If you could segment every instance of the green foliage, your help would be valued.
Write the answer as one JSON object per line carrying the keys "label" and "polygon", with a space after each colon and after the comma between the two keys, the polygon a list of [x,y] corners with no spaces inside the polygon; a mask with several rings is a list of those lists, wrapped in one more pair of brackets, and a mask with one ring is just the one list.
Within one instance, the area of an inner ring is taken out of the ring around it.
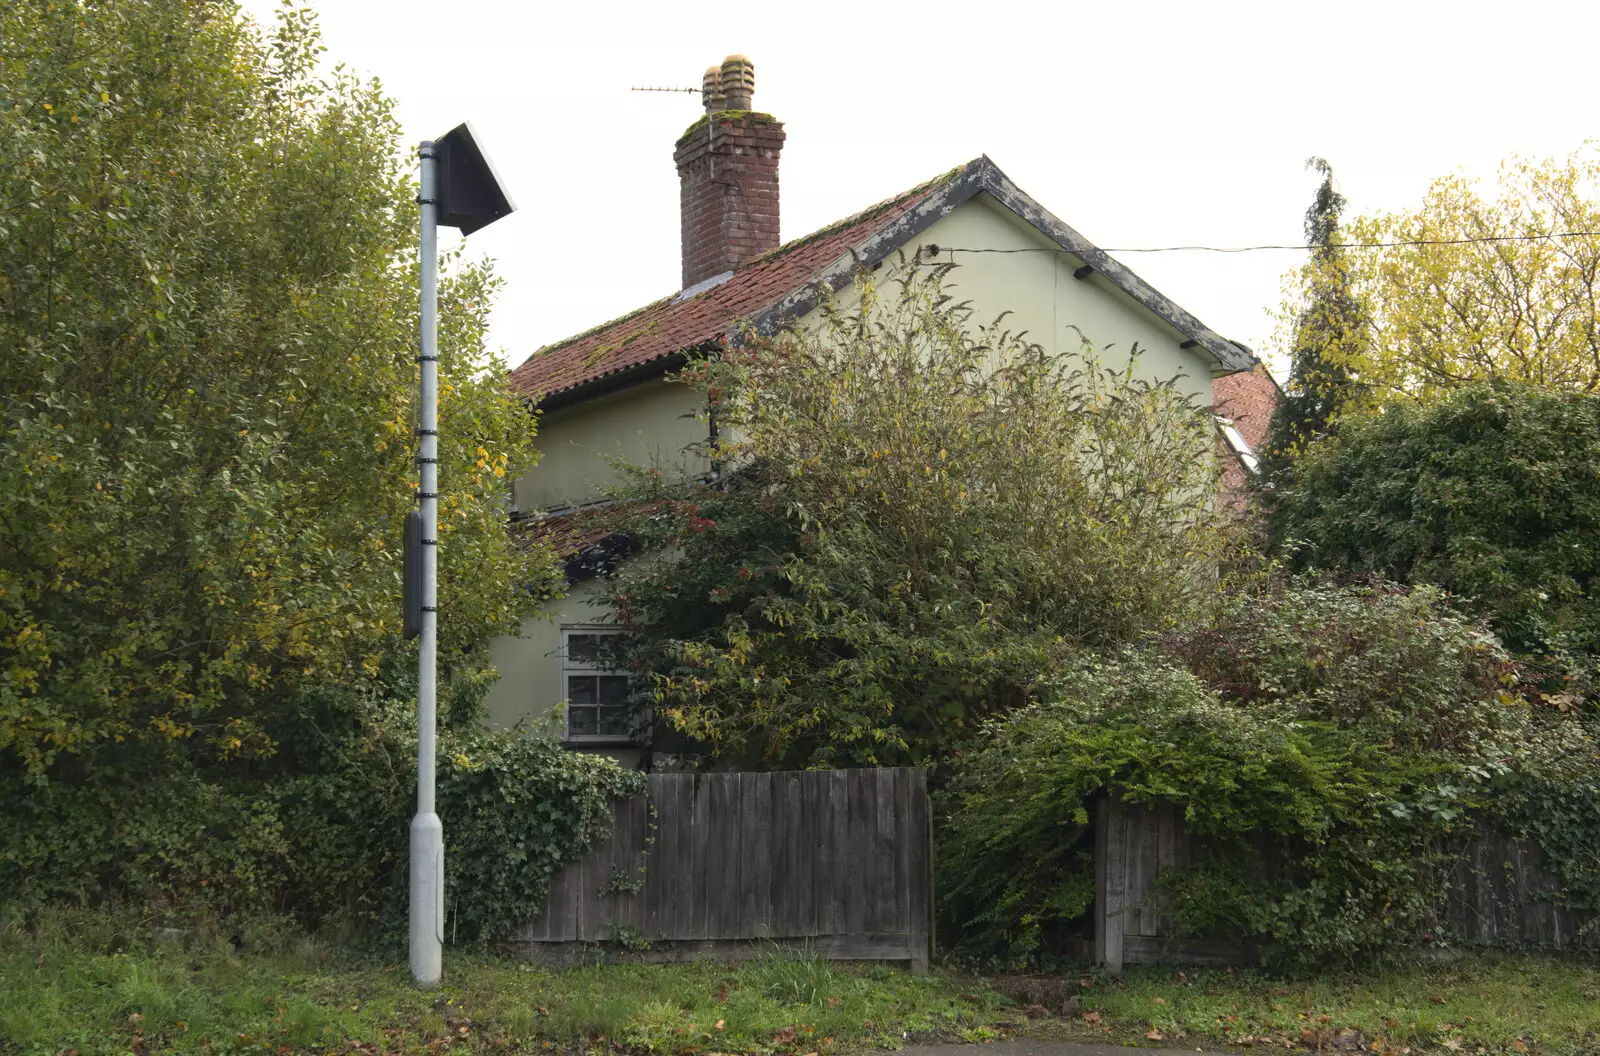
{"label": "green foliage", "polygon": [[[1082,664],[1040,691],[1045,699],[994,723],[947,793],[938,859],[940,910],[956,944],[975,955],[1018,961],[1058,948],[1092,899],[1087,848],[1095,798],[1112,794],[1131,804],[1176,804],[1203,853],[1200,867],[1170,880],[1175,918],[1188,931],[1254,941],[1277,960],[1323,960],[1404,945],[1438,924],[1448,850],[1481,817],[1514,826],[1529,801],[1559,796],[1595,811],[1596,742],[1577,720],[1554,713],[1535,714],[1511,694],[1516,668],[1482,628],[1446,609],[1437,590],[1279,585],[1233,600],[1209,629],[1170,637],[1161,651],[1144,650]],[[1600,887],[1593,825],[1529,832],[1566,865],[1572,901],[1586,903]]]}
{"label": "green foliage", "polygon": [[1541,160],[1513,157],[1501,163],[1494,197],[1483,196],[1477,182],[1459,174],[1435,179],[1416,208],[1343,221],[1344,242],[1371,247],[1309,260],[1291,278],[1285,322],[1292,332],[1300,317],[1299,308],[1329,287],[1346,290],[1360,310],[1348,317],[1360,327],[1328,334],[1320,358],[1348,373],[1358,385],[1362,401],[1375,406],[1435,398],[1471,383],[1504,379],[1576,392],[1593,392],[1600,383],[1600,360],[1594,355],[1600,287],[1600,171],[1600,152],[1592,141],[1567,157]]}
{"label": "green foliage", "polygon": [[[309,13],[287,7],[271,31],[256,30],[226,1],[43,0],[0,8],[0,361],[0,802],[9,827],[0,843],[0,887],[55,895],[122,888],[242,903],[269,898],[320,910],[364,899],[404,827],[389,828],[404,791],[402,731],[413,655],[398,637],[401,517],[412,501],[416,308],[415,207],[392,105],[371,82],[315,72],[321,48]],[[442,285],[441,607],[447,723],[468,723],[486,677],[476,643],[514,628],[555,575],[548,555],[517,553],[503,533],[504,469],[533,461],[531,420],[502,390],[503,367],[482,346],[494,279],[485,269],[460,267]]]}
{"label": "green foliage", "polygon": [[886,291],[867,279],[854,288],[854,305],[825,304],[818,323],[759,337],[688,373],[708,394],[723,441],[709,454],[722,471],[716,485],[671,488],[649,475],[619,527],[651,556],[630,562],[616,578],[616,613],[632,634],[628,659],[649,680],[658,710],[680,732],[750,765],[877,765],[931,761],[969,736],[983,716],[1028,700],[1036,676],[1079,647],[1111,645],[1191,619],[1215,600],[1217,560],[1230,544],[1226,528],[1209,508],[1215,489],[1211,423],[1174,385],[1137,376],[1137,349],[1125,371],[1103,369],[1092,354],[1054,356],[997,323],[981,327],[948,295],[948,269],[912,267]]}
{"label": "green foliage", "polygon": [[453,937],[496,939],[535,917],[551,878],[565,862],[579,858],[610,832],[611,800],[645,793],[645,777],[603,757],[568,751],[559,742],[514,731],[476,733],[459,738],[439,776],[438,798],[441,817],[448,817],[447,887]]}
{"label": "green foliage", "polygon": [[971,978],[941,974],[918,976],[882,965],[859,967],[774,949],[743,963],[614,964],[552,969],[504,957],[482,948],[446,948],[444,987],[426,992],[410,982],[401,950],[354,949],[296,928],[293,921],[262,915],[227,922],[198,917],[168,930],[169,921],[130,909],[64,912],[54,906],[29,913],[0,911],[0,1036],[9,1051],[30,1056],[76,1050],[84,1056],[124,1056],[128,1053],[253,1054],[384,1050],[393,1054],[579,1051],[599,1055],[850,1052],[891,1046],[909,1033],[968,1037],[1005,1018],[1004,999]]}
{"label": "green foliage", "polygon": [[1352,292],[1342,250],[1333,247],[1340,241],[1339,220],[1347,201],[1334,187],[1332,168],[1325,159],[1313,157],[1306,164],[1324,177],[1305,216],[1306,245],[1314,247],[1302,274],[1304,303],[1295,322],[1288,389],[1277,403],[1264,449],[1262,480],[1272,481],[1309,441],[1330,431],[1336,415],[1355,393],[1347,363],[1367,334],[1367,322]]}
{"label": "green foliage", "polygon": [[[1511,649],[1569,669],[1600,652],[1600,598],[1594,587],[1600,567],[1600,396],[1541,389],[1506,382],[1472,385],[1425,405],[1398,404],[1379,414],[1349,418],[1337,437],[1312,447],[1272,494],[1269,525],[1276,548],[1292,566],[1350,574],[1375,573],[1407,583],[1436,583],[1458,596],[1465,607],[1487,617]],[[1558,695],[1571,689],[1554,682],[1545,688]]]}

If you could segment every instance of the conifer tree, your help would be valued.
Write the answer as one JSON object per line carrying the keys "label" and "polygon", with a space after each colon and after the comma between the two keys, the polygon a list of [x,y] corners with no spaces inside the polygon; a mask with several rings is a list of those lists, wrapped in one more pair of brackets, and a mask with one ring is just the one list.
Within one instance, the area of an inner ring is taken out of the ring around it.
{"label": "conifer tree", "polygon": [[1356,391],[1347,363],[1358,346],[1366,340],[1367,320],[1352,288],[1340,240],[1340,219],[1347,201],[1334,187],[1332,167],[1325,158],[1312,157],[1306,165],[1324,177],[1306,214],[1304,229],[1310,255],[1300,274],[1306,304],[1295,319],[1291,369],[1286,393],[1279,402],[1268,434],[1261,481],[1268,484],[1280,476],[1308,442],[1333,430],[1338,413]]}

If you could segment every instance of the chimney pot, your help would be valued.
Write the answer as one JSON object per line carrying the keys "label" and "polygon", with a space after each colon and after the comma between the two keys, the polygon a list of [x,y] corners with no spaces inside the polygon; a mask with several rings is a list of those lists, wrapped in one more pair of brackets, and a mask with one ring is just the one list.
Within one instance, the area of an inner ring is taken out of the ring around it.
{"label": "chimney pot", "polygon": [[707,68],[703,76],[702,89],[703,103],[708,114],[725,109],[723,102],[724,97],[721,86],[721,67],[715,65]]}
{"label": "chimney pot", "polygon": [[754,65],[746,56],[735,54],[727,57],[720,66],[720,82],[725,108],[732,110],[751,110],[754,87]]}
{"label": "chimney pot", "polygon": [[680,179],[682,258],[682,288],[686,290],[720,274],[734,270],[779,245],[779,157],[785,137],[782,124],[766,114],[752,112],[754,64],[744,55],[729,55],[721,65],[706,69],[701,85],[707,117],[693,126],[676,144],[675,159]]}

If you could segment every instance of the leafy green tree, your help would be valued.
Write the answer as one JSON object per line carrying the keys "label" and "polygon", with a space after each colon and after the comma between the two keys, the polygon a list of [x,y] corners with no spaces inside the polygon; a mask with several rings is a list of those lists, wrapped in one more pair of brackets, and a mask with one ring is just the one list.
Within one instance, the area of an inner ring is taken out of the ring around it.
{"label": "leafy green tree", "polygon": [[1305,235],[1311,254],[1301,274],[1303,307],[1298,311],[1293,332],[1290,375],[1286,392],[1278,401],[1265,446],[1262,483],[1273,482],[1309,441],[1330,431],[1337,414],[1353,395],[1353,382],[1346,363],[1359,352],[1359,344],[1367,339],[1367,322],[1351,288],[1344,251],[1338,248],[1340,217],[1348,201],[1334,187],[1332,167],[1324,158],[1312,157],[1306,165],[1324,177],[1305,216]]}
{"label": "leafy green tree", "polygon": [[1025,702],[1038,675],[1075,649],[1120,643],[1195,618],[1216,596],[1218,562],[1229,546],[1228,530],[1213,509],[1216,483],[1211,421],[1171,386],[1100,368],[1094,359],[1051,355],[997,324],[979,327],[945,292],[947,268],[913,269],[887,289],[863,281],[854,307],[826,306],[819,321],[751,341],[689,374],[716,406],[723,481],[686,490],[650,488],[619,527],[649,555],[627,563],[614,583],[619,619],[632,633],[628,658],[650,683],[658,712],[676,730],[731,758],[759,765],[877,765],[934,760],[966,738],[984,715]]}
{"label": "leafy green tree", "polygon": [[[0,885],[86,893],[110,886],[204,890],[243,900],[288,883],[313,900],[371,879],[371,863],[404,837],[384,833],[404,801],[410,653],[399,639],[400,526],[412,499],[416,313],[415,196],[392,107],[375,83],[317,70],[321,49],[311,15],[287,6],[269,31],[256,28],[225,0],[28,0],[0,8],[0,546],[0,799],[8,830],[0,844]],[[555,576],[548,554],[516,552],[504,533],[503,474],[534,459],[530,416],[503,393],[501,364],[484,350],[485,319],[497,283],[485,269],[459,266],[442,286],[442,647],[459,725],[487,677],[476,644],[513,628]]]}
{"label": "leafy green tree", "polygon": [[1600,650],[1600,600],[1595,591],[1600,568],[1600,396],[1495,381],[1470,385],[1426,403],[1399,403],[1377,414],[1348,417],[1337,436],[1309,447],[1295,468],[1294,477],[1276,492],[1268,524],[1285,560],[1294,567],[1356,575],[1375,573],[1407,583],[1437,583],[1457,595],[1463,605],[1488,618],[1513,651],[1586,665]]}
{"label": "leafy green tree", "polygon": [[1486,197],[1474,182],[1460,175],[1435,179],[1417,208],[1358,218],[1343,228],[1346,243],[1400,243],[1311,261],[1299,280],[1300,291],[1347,284],[1362,312],[1364,326],[1352,339],[1331,344],[1322,357],[1347,371],[1360,386],[1363,400],[1375,404],[1431,399],[1476,381],[1509,380],[1585,392],[1600,390],[1600,321],[1595,313],[1600,284],[1600,155],[1593,143],[1565,158],[1541,161],[1513,158],[1501,165],[1495,197]]}

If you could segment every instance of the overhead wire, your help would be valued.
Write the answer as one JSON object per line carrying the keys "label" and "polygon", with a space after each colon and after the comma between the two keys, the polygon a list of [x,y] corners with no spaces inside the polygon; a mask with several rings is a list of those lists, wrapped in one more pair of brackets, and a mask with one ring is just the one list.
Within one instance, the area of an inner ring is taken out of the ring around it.
{"label": "overhead wire", "polygon": [[[1416,246],[1440,246],[1546,240],[1561,238],[1600,238],[1600,231],[1570,231],[1530,235],[1486,236],[1456,239],[1432,239],[1347,243],[1272,244],[1232,247],[1193,245],[1147,247],[1095,247],[1106,253],[1149,253],[1197,251],[1232,254],[1259,251],[1280,251],[1330,249],[1365,249]],[[934,253],[993,253],[1002,254],[1036,252],[1052,252],[1076,255],[1075,251],[1060,247],[970,248],[929,245],[927,249]]]}

